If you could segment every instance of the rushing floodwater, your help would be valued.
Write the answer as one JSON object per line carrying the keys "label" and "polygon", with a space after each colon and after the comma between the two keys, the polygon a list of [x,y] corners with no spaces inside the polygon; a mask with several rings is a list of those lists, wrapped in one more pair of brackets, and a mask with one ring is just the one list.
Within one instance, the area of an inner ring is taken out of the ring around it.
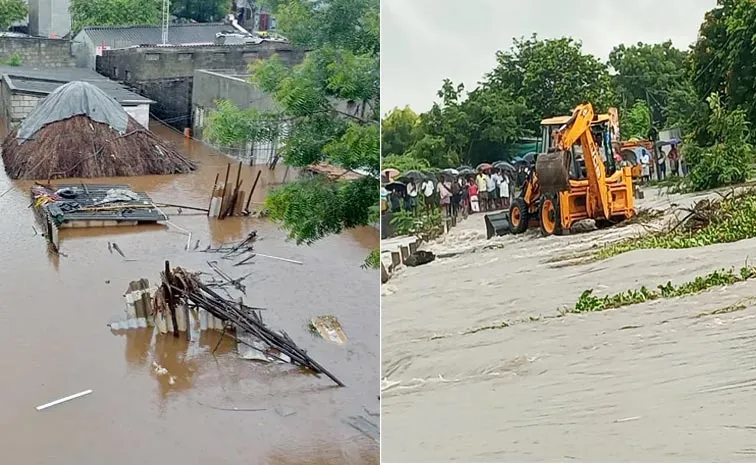
{"label": "rushing floodwater", "polygon": [[[155,339],[145,330],[114,335],[106,325],[110,320],[123,316],[124,294],[130,281],[144,277],[156,281],[166,259],[174,266],[207,271],[206,260],[217,258],[201,252],[185,251],[186,236],[171,227],[117,228],[62,232],[61,249],[68,257],[52,257],[43,238],[33,232],[34,217],[29,207],[28,183],[11,183],[0,169],[0,193],[14,186],[0,201],[0,351],[2,436],[0,442],[4,462],[29,464],[156,463],[378,464],[378,444],[344,423],[349,416],[378,411],[379,299],[376,272],[359,268],[370,247],[377,247],[378,233],[368,228],[328,238],[309,247],[287,242],[285,233],[267,221],[245,218],[210,220],[203,214],[171,214],[171,223],[192,232],[192,243],[199,239],[202,246],[240,240],[252,229],[258,230],[258,252],[303,261],[303,266],[257,257],[253,265],[227,269],[234,277],[254,271],[246,283],[248,304],[267,308],[263,315],[271,327],[286,330],[307,352],[347,384],[347,388],[335,389],[327,378],[318,379],[287,366],[263,366],[238,359],[229,340],[212,355],[218,335],[206,335],[193,343],[167,335]],[[216,173],[224,174],[228,159],[153,122],[151,130],[174,142],[201,165],[199,171],[190,175],[92,180],[88,182],[121,182],[148,193],[156,201],[207,208],[211,186]],[[338,316],[350,340],[345,346],[337,346],[311,335],[306,328],[309,317],[327,313]],[[266,188],[285,177],[283,166],[274,174],[264,168],[253,202],[263,202]],[[38,413],[33,407],[90,388],[93,394]],[[257,169],[246,167],[241,171],[247,191]],[[153,361],[165,367],[175,380],[153,373]],[[107,242],[116,242],[130,261],[108,251]],[[233,409],[262,408],[266,411],[229,411]]]}
{"label": "rushing floodwater", "polygon": [[[538,462],[671,462],[752,461],[756,454],[752,399],[756,377],[753,341],[756,336],[756,282],[750,281],[683,298],[665,299],[608,311],[558,317],[561,309],[573,307],[583,290],[592,288],[600,296],[646,286],[651,289],[670,280],[678,284],[720,269],[753,264],[755,239],[700,248],[676,250],[638,250],[598,262],[559,267],[549,260],[643,231],[641,224],[561,237],[540,238],[537,232],[486,240],[482,216],[473,216],[456,228],[441,242],[427,247],[448,255],[424,266],[406,269],[383,286],[382,317],[383,374],[387,382],[382,397],[382,453],[385,461]],[[691,204],[696,198],[677,196],[666,199],[654,198],[655,191],[648,189],[642,207],[664,207]]]}

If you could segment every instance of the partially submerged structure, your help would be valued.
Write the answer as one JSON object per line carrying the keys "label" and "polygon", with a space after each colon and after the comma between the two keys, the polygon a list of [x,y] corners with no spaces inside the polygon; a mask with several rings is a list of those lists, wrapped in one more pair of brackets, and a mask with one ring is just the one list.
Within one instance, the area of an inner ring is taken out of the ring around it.
{"label": "partially submerged structure", "polygon": [[13,179],[85,178],[187,173],[195,169],[196,165],[177,151],[175,147],[160,139],[133,119],[116,100],[110,97],[101,89],[87,82],[75,81],[58,88],[42,101],[24,120],[21,125],[6,137],[2,145],[2,156],[7,174]]}

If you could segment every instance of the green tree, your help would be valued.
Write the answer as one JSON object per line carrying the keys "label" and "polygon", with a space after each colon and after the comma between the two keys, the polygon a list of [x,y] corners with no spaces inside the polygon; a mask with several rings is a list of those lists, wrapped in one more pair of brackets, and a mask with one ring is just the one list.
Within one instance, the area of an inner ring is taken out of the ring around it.
{"label": "green tree", "polygon": [[24,0],[0,0],[0,30],[7,31],[14,22],[24,20],[28,13],[27,6]]}
{"label": "green tree", "polygon": [[756,159],[753,146],[748,142],[750,125],[746,117],[745,111],[740,109],[729,111],[725,109],[718,94],[713,92],[707,99],[710,111],[706,128],[709,140],[714,141],[712,145],[702,147],[692,142],[684,145],[684,156],[691,169],[689,181],[694,190],[703,190],[746,181],[753,173],[752,165]]}
{"label": "green tree", "polygon": [[[278,20],[279,29],[294,45],[311,49],[303,63],[292,68],[286,66],[275,56],[252,66],[254,84],[274,97],[282,110],[276,116],[288,123],[288,132],[283,152],[284,162],[292,166],[301,167],[323,161],[351,170],[364,170],[368,175],[356,180],[339,180],[315,179],[291,182],[273,191],[266,201],[270,218],[280,223],[298,243],[311,243],[329,234],[336,234],[347,228],[372,224],[378,217],[380,155],[379,106],[379,2],[375,0],[288,0],[272,2],[268,5]],[[240,134],[239,139],[255,141],[266,136],[271,115],[247,114],[245,123],[241,123],[234,117],[228,119]],[[223,117],[217,116],[215,125],[222,124]],[[213,128],[215,132],[226,133],[224,128]]]}
{"label": "green tree", "polygon": [[[743,109],[748,120],[756,121],[756,101],[753,97],[753,90],[756,86],[756,49],[753,44],[756,36],[756,7],[751,0],[719,0],[716,7],[707,13],[699,31],[699,37],[692,51],[693,84],[700,98],[706,97],[713,91],[725,96],[724,103],[728,110]],[[751,140],[755,140],[752,133]]]}
{"label": "green tree", "polygon": [[382,157],[382,169],[394,168],[401,172],[405,172],[411,170],[418,170],[425,171],[430,169],[431,165],[424,159],[419,159],[410,154],[397,155],[391,154],[385,157]]}
{"label": "green tree", "polygon": [[161,0],[72,0],[69,7],[73,23],[73,33],[75,34],[85,26],[128,25],[146,25],[159,24],[161,20],[162,4]]}
{"label": "green tree", "polygon": [[592,55],[583,53],[581,43],[571,38],[547,39],[539,39],[535,33],[530,39],[515,39],[511,51],[497,51],[497,66],[484,78],[484,84],[490,88],[510,91],[513,97],[525,103],[530,111],[525,122],[525,128],[535,133],[539,130],[540,120],[544,117],[569,114],[575,106],[581,103],[590,102],[600,111],[606,110],[614,100],[614,94],[607,66]]}
{"label": "green tree", "polygon": [[383,158],[392,155],[402,155],[409,151],[418,138],[419,126],[420,120],[418,115],[408,106],[402,109],[396,108],[390,111],[383,119],[381,123],[381,151]]}
{"label": "green tree", "polygon": [[609,54],[609,64],[617,73],[613,78],[618,100],[626,107],[638,101],[644,101],[650,104],[652,112],[652,121],[663,127],[667,124],[665,110],[668,106],[671,93],[688,89],[689,76],[686,64],[686,53],[673,47],[671,41],[658,44],[647,44],[640,42],[634,45],[617,45]]}
{"label": "green tree", "polygon": [[647,138],[652,125],[652,119],[650,110],[644,101],[638,99],[630,109],[623,114],[620,120],[621,127],[620,133],[624,139],[634,138],[643,139]]}
{"label": "green tree", "polygon": [[230,4],[229,0],[171,0],[171,7],[172,12],[176,17],[190,19],[199,22],[215,22],[222,21],[225,16],[230,13]]}

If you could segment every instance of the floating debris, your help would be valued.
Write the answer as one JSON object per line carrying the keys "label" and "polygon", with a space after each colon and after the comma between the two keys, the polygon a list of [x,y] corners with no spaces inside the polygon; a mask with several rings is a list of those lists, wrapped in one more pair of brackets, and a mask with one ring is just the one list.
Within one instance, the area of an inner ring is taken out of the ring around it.
{"label": "floating debris", "polygon": [[92,393],[93,391],[90,389],[56,400],[36,407],[37,412],[53,406],[75,399]]}
{"label": "floating debris", "polygon": [[347,342],[347,338],[340,323],[336,317],[332,315],[324,315],[312,318],[310,323],[311,327],[325,339],[338,344],[344,344]]}

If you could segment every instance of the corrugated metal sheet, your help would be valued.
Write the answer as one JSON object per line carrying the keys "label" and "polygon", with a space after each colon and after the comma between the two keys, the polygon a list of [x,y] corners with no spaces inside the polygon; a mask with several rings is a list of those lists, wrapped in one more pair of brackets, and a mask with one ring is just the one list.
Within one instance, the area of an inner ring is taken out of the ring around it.
{"label": "corrugated metal sheet", "polygon": [[[128,221],[153,222],[166,221],[167,217],[156,209],[137,208],[128,210],[100,211],[85,211],[64,213],[64,222],[83,220],[96,221]],[[92,205],[102,200],[110,189],[122,189],[131,190],[130,186],[126,185],[104,184],[57,184],[54,189],[72,188],[80,193],[73,201],[84,207]],[[152,200],[145,193],[135,192],[139,199],[133,203],[152,204]]]}
{"label": "corrugated metal sheet", "polygon": [[105,77],[90,69],[78,68],[60,68],[38,69],[23,67],[4,66],[0,64],[0,73],[7,81],[11,89],[44,94],[48,94],[60,86],[69,82],[76,81],[88,82],[98,87],[121,103],[127,102],[132,103],[154,103],[153,101],[128,90],[120,84]]}
{"label": "corrugated metal sheet", "polygon": [[[86,33],[95,46],[104,45],[111,48],[122,48],[140,45],[157,45],[162,44],[162,30],[160,26],[96,26],[83,28],[82,32]],[[231,26],[221,23],[203,23],[201,24],[179,24],[170,26],[168,34],[168,43],[174,45],[214,43],[218,32],[236,32]]]}

